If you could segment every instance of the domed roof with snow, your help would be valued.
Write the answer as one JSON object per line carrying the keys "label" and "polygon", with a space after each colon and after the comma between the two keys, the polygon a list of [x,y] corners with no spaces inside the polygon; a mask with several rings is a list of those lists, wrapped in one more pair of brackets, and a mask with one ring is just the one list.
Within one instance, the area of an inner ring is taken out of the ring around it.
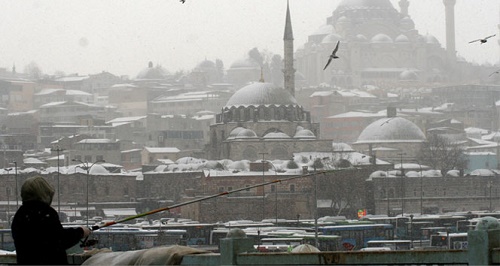
{"label": "domed roof with snow", "polygon": [[254,105],[252,106],[269,105],[298,105],[296,100],[287,90],[277,87],[271,83],[256,82],[246,86],[240,89],[231,96],[227,103],[225,107],[240,106],[247,106]]}
{"label": "domed roof with snow", "polygon": [[298,125],[296,132],[294,136],[294,138],[305,139],[316,139],[316,137],[312,131],[308,129],[304,129],[303,127],[299,126]]}
{"label": "domed roof with snow", "polygon": [[395,40],[396,43],[406,43],[410,42],[409,38],[406,35],[402,34],[398,36],[397,36]]}
{"label": "domed roof with snow", "polygon": [[252,130],[250,129],[246,129],[246,128],[242,130],[238,132],[238,133],[234,138],[238,139],[247,138],[256,138],[258,137],[256,133]]}
{"label": "domed roof with snow", "polygon": [[291,137],[282,132],[271,132],[269,133],[268,133],[262,138],[267,139],[287,139]]}
{"label": "domed roof with snow", "polygon": [[381,33],[378,34],[372,37],[371,42],[372,43],[393,43],[393,40],[388,35]]}
{"label": "domed roof with snow", "polygon": [[152,62],[148,62],[148,67],[143,70],[137,75],[137,79],[164,79],[168,73],[167,71],[160,66],[159,65],[155,67],[154,67]]}
{"label": "domed roof with snow", "polygon": [[405,142],[423,142],[427,140],[421,129],[412,122],[402,117],[389,117],[387,118],[383,118],[376,121],[367,126],[361,133],[356,142],[357,144],[370,143],[385,143],[392,142],[390,143]]}
{"label": "domed roof with snow", "polygon": [[413,70],[405,70],[400,73],[399,78],[401,80],[408,80],[406,81],[413,80],[418,80],[418,76],[416,72]]}

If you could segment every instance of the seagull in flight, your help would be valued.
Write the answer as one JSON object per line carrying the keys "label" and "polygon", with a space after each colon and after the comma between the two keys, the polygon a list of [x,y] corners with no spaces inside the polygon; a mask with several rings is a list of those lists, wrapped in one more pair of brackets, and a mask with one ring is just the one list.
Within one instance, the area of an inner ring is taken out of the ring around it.
{"label": "seagull in flight", "polygon": [[335,59],[339,58],[336,54],[338,50],[340,41],[338,41],[336,45],[336,46],[332,52],[332,53],[329,57],[328,61],[323,70],[325,70],[331,62],[334,58]]}
{"label": "seagull in flight", "polygon": [[184,4],[185,2],[185,0],[180,0],[180,2]]}
{"label": "seagull in flight", "polygon": [[473,43],[479,41],[480,43],[481,44],[486,43],[489,38],[496,36],[496,34],[492,35],[486,37],[482,39],[479,39],[471,41],[468,43]]}
{"label": "seagull in flight", "polygon": [[495,74],[499,74],[500,73],[500,69],[498,70],[497,70],[491,73],[489,76],[490,77]]}

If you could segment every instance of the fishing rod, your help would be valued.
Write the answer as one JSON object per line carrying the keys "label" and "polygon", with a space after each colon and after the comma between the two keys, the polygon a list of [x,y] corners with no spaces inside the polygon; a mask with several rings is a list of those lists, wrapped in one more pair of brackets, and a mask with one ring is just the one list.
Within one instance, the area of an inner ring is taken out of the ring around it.
{"label": "fishing rod", "polygon": [[[299,178],[322,174],[326,173],[328,171],[321,171],[312,173],[293,176],[286,178],[281,179],[277,179],[270,181],[257,184],[233,190],[227,191],[204,197],[188,201],[157,209],[125,218],[120,220],[112,221],[107,222],[101,225],[95,225],[90,228],[92,232],[93,231],[97,230],[117,224],[122,223],[138,218],[146,216],[160,212],[167,211],[179,207],[202,201],[227,195],[242,191],[267,185],[276,183],[280,183],[286,181]],[[88,240],[89,234],[82,242],[80,246],[85,247],[91,246],[96,244],[98,240]]]}

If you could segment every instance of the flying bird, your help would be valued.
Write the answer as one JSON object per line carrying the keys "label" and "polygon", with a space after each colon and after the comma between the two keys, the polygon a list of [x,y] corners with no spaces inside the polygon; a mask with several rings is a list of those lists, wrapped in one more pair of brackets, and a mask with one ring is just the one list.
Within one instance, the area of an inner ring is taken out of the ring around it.
{"label": "flying bird", "polygon": [[490,77],[495,74],[499,74],[500,73],[500,69],[498,70],[497,70],[491,73],[489,76]]}
{"label": "flying bird", "polygon": [[180,0],[180,2],[184,4],[185,2],[185,0]]}
{"label": "flying bird", "polygon": [[473,43],[479,41],[480,43],[481,44],[486,43],[489,38],[496,36],[496,34],[492,35],[486,37],[482,39],[479,39],[471,41],[468,43]]}
{"label": "flying bird", "polygon": [[338,50],[340,41],[338,41],[336,45],[336,46],[332,52],[332,53],[329,57],[328,61],[323,70],[325,70],[331,62],[334,58],[335,59],[339,58],[336,54]]}

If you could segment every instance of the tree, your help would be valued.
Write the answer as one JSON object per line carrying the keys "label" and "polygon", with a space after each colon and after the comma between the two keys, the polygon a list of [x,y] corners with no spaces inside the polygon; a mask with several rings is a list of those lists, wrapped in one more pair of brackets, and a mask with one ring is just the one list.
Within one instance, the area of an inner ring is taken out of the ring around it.
{"label": "tree", "polygon": [[428,137],[428,140],[422,148],[418,156],[419,162],[425,164],[429,166],[433,169],[437,169],[441,170],[442,175],[445,176],[448,171],[453,169],[462,170],[467,166],[468,161],[464,154],[464,151],[460,144],[452,141],[444,136],[435,134]]}
{"label": "tree", "polygon": [[31,79],[37,80],[41,78],[43,73],[41,69],[36,62],[33,61],[26,65],[24,69],[24,73],[28,75]]}

